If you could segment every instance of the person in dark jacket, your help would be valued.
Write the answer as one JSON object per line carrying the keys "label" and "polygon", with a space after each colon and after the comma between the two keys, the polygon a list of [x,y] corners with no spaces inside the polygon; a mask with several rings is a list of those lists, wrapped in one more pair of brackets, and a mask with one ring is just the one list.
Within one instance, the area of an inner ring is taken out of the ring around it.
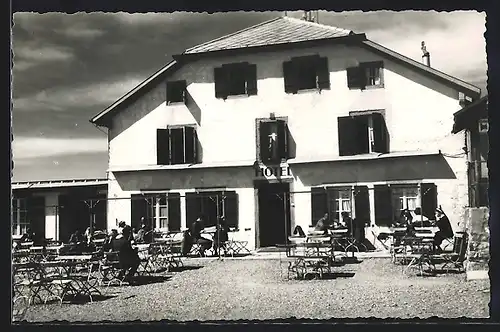
{"label": "person in dark jacket", "polygon": [[440,206],[436,211],[436,225],[439,229],[434,236],[434,244],[435,248],[439,250],[442,243],[444,239],[453,238],[454,234],[449,219]]}
{"label": "person in dark jacket", "polygon": [[133,283],[133,278],[140,264],[140,260],[139,256],[137,252],[132,246],[130,238],[130,234],[131,230],[129,226],[122,229],[122,235],[117,237],[112,241],[112,250],[118,253],[120,266],[122,270],[120,276],[126,275],[124,280],[130,283]]}
{"label": "person in dark jacket", "polygon": [[190,228],[189,231],[194,243],[196,243],[200,245],[200,253],[199,251],[200,256],[204,257],[205,255],[205,251],[211,248],[212,246],[212,241],[201,236],[201,231],[204,229],[203,220],[200,216],[192,223]]}

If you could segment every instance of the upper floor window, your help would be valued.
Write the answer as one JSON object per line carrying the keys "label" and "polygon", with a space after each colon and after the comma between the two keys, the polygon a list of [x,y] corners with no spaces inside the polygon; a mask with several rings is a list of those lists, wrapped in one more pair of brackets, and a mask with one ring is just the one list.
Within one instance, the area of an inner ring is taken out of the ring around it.
{"label": "upper floor window", "polygon": [[383,62],[379,61],[373,62],[360,63],[359,66],[347,68],[347,80],[349,89],[361,89],[382,87],[384,86],[383,71]]}
{"label": "upper floor window", "polygon": [[350,116],[338,118],[339,155],[344,156],[372,153],[389,153],[389,136],[383,114],[377,111],[371,111],[369,112],[353,112]]}
{"label": "upper floor window", "polygon": [[296,93],[301,90],[317,89],[320,90],[330,88],[330,75],[328,67],[328,58],[316,55],[312,56],[297,57],[283,63],[283,70],[285,90],[286,93]]}
{"label": "upper floor window", "polygon": [[256,64],[242,63],[225,64],[220,67],[214,68],[215,94],[216,98],[220,98],[225,99],[229,96],[246,95],[257,95],[257,73]]}
{"label": "upper floor window", "polygon": [[167,89],[166,98],[167,104],[180,103],[186,103],[186,82],[185,80],[181,80],[179,81],[170,81],[166,83],[166,91]]}
{"label": "upper floor window", "polygon": [[197,162],[197,149],[198,141],[195,126],[185,125],[187,126],[173,126],[166,129],[157,129],[157,161],[158,165],[192,164]]}
{"label": "upper floor window", "polygon": [[259,161],[266,162],[274,162],[278,163],[288,159],[289,155],[288,150],[288,144],[289,136],[287,123],[285,119],[260,119],[257,123],[257,129],[258,133],[257,138],[257,150],[258,154],[257,157]]}

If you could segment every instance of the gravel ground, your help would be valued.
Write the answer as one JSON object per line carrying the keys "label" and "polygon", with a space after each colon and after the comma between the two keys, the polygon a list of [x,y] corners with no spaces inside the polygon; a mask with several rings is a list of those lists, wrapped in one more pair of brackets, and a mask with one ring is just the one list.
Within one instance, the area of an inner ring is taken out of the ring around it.
{"label": "gravel ground", "polygon": [[446,318],[464,317],[479,318],[488,318],[489,280],[465,281],[465,274],[451,274],[428,277],[402,274],[401,266],[395,266],[387,259],[366,259],[358,264],[350,264],[335,268],[335,271],[346,274],[351,273],[355,276],[340,275],[328,280],[286,280],[286,267],[277,260],[188,260],[184,264],[201,268],[171,273],[170,279],[138,286],[111,287],[108,294],[115,297],[84,304],[52,304],[31,306],[25,320],[40,322],[57,320],[80,321],[108,321],[119,322],[137,320],[145,321],[167,319],[184,321],[189,320],[218,320],[300,318],[315,318],[319,319],[369,317],[385,318],[390,317],[407,318],[418,317],[423,318],[435,316]]}

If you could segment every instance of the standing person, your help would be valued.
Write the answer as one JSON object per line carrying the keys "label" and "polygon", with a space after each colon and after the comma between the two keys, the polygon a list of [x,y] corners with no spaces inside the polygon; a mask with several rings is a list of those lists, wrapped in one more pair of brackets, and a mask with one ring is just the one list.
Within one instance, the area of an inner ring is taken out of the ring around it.
{"label": "standing person", "polygon": [[204,223],[202,217],[198,217],[191,225],[190,230],[190,234],[192,238],[194,243],[196,243],[200,245],[200,253],[199,251],[200,256],[204,257],[205,255],[205,251],[211,248],[212,246],[212,241],[201,236],[201,232],[204,228]]}
{"label": "standing person", "polygon": [[140,264],[140,259],[136,250],[132,248],[132,244],[130,238],[131,228],[124,227],[122,230],[122,236],[115,238],[112,242],[112,250],[118,252],[119,259],[119,263],[122,270],[120,273],[119,278],[123,277],[125,274],[125,281],[129,282],[129,284],[134,284],[134,276]]}
{"label": "standing person", "polygon": [[445,238],[446,239],[453,238],[454,234],[449,219],[440,206],[436,211],[436,225],[439,229],[434,236],[434,245],[435,249],[439,251],[441,250],[440,246]]}

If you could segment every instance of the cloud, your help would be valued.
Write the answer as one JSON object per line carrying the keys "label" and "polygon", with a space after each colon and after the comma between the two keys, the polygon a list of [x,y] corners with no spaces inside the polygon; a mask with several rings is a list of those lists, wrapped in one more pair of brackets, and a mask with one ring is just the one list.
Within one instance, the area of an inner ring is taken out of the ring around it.
{"label": "cloud", "polygon": [[21,161],[28,159],[32,159],[45,157],[83,154],[101,152],[107,152],[107,138],[81,138],[75,139],[53,138],[38,137],[14,136],[14,140],[12,143],[13,158],[15,162]]}
{"label": "cloud", "polygon": [[14,56],[13,61],[13,66],[15,71],[23,71],[38,65],[41,65],[49,63],[58,63],[71,61],[74,57],[74,54],[70,48],[62,46],[50,45],[52,46],[42,46],[38,45],[38,42],[29,42],[21,44],[14,42],[13,49]]}
{"label": "cloud", "polygon": [[69,38],[95,38],[100,36],[104,34],[105,33],[103,30],[95,28],[91,28],[80,25],[76,26],[73,26],[68,28],[55,30],[57,31],[56,32]]}
{"label": "cloud", "polygon": [[139,76],[123,77],[115,81],[106,81],[78,87],[57,88],[44,90],[30,96],[14,99],[14,110],[35,111],[41,109],[49,109],[55,111],[71,111],[72,108],[80,108],[84,106],[88,108],[106,106],[112,103],[136,86],[146,78],[146,76]]}
{"label": "cloud", "polygon": [[428,50],[431,54],[431,64],[434,68],[467,81],[477,81],[479,76],[486,80],[487,74],[486,49],[486,43],[483,35],[485,31],[485,13],[469,12],[453,12],[451,13],[440,13],[441,20],[447,23],[445,29],[432,29],[422,32],[409,31],[403,26],[399,29],[383,29],[373,30],[366,34],[368,38],[410,58],[420,61],[422,53],[420,48],[421,41],[425,41]]}

